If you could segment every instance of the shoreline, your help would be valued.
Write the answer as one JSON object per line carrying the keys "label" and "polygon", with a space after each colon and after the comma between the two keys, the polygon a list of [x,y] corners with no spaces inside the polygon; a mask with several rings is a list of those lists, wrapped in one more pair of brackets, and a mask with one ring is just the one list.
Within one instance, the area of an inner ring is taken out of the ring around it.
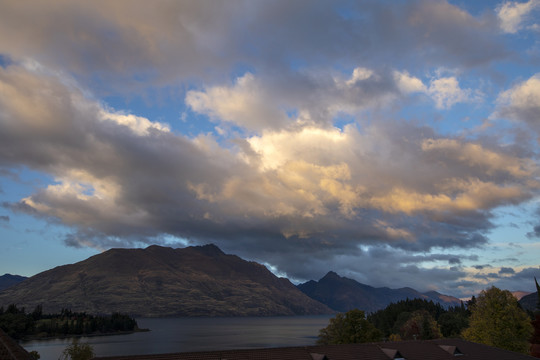
{"label": "shoreline", "polygon": [[20,343],[28,342],[32,341],[60,339],[74,338],[91,337],[107,336],[120,335],[126,335],[139,332],[150,332],[150,329],[144,328],[146,329],[140,329],[128,331],[121,331],[105,333],[80,334],[72,334],[49,336],[34,336],[24,337],[18,341]]}

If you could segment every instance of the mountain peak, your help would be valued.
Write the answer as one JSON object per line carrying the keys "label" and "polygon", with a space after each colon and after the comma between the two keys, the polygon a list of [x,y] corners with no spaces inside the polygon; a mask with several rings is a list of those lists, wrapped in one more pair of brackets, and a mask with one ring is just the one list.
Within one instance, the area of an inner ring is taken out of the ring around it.
{"label": "mountain peak", "polygon": [[18,275],[14,275],[7,273],[1,276],[0,277],[0,291],[9,287],[15,285],[24,280],[28,278],[23,276]]}
{"label": "mountain peak", "polygon": [[341,277],[340,275],[333,271],[329,271],[321,280],[325,279],[329,280],[334,279],[340,279]]}
{"label": "mountain peak", "polygon": [[307,295],[325,304],[336,311],[345,312],[355,308],[361,309],[369,313],[385,308],[388,304],[402,300],[416,298],[421,298],[435,301],[440,303],[444,306],[455,306],[460,305],[459,299],[440,294],[434,291],[430,292],[425,295],[409,287],[405,287],[400,289],[380,288],[376,288],[339,275],[333,271],[329,271],[324,277],[317,282],[311,281],[298,285],[298,288]]}
{"label": "mountain peak", "polygon": [[199,252],[209,256],[218,256],[225,255],[225,254],[219,247],[214,244],[207,244],[205,245],[192,247],[193,249],[198,251]]}
{"label": "mountain peak", "polygon": [[69,308],[73,311],[92,313],[104,313],[123,312],[135,316],[261,316],[329,314],[333,312],[328,307],[308,297],[288,281],[282,281],[260,264],[247,261],[235,255],[225,255],[216,245],[209,245],[175,249],[155,245],[144,249],[117,249],[95,255],[83,261],[48,270],[0,292],[0,306],[6,307],[12,303],[30,309],[42,303],[44,312],[58,312],[62,308]]}

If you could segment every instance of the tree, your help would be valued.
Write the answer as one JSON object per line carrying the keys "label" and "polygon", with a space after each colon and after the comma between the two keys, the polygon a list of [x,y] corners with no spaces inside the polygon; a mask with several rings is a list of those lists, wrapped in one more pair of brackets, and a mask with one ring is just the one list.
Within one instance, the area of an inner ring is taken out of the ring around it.
{"label": "tree", "polygon": [[533,327],[534,331],[529,341],[531,342],[530,351],[530,355],[535,357],[540,358],[540,287],[535,277],[535,283],[537,290],[537,303],[536,308],[534,312],[534,320],[530,323]]}
{"label": "tree", "polygon": [[390,304],[385,308],[369,315],[367,318],[376,328],[382,331],[383,336],[387,337],[393,334],[399,333],[402,327],[411,316],[411,314],[418,310],[426,310],[437,322],[441,315],[451,310],[457,312],[456,308],[444,309],[439,303],[435,303],[424,299],[407,299]]}
{"label": "tree", "polygon": [[431,314],[425,310],[418,310],[413,313],[401,328],[401,338],[406,340],[415,339],[428,340],[441,338],[442,336],[440,331],[439,326]]}
{"label": "tree", "polygon": [[373,325],[365,319],[365,314],[363,310],[353,309],[344,314],[342,313],[338,313],[335,318],[330,319],[329,325],[325,328],[320,330],[317,343],[322,345],[333,344],[340,344],[359,343],[377,341],[381,339],[382,333]]}
{"label": "tree", "polygon": [[449,312],[441,315],[438,320],[443,337],[452,338],[457,337],[461,334],[464,329],[468,327],[469,323],[469,319],[467,314],[465,311],[461,312]]}
{"label": "tree", "polygon": [[43,312],[42,305],[40,304],[38,305],[37,305],[31,315],[34,321],[38,320],[42,318]]}
{"label": "tree", "polygon": [[468,328],[464,330],[463,337],[467,340],[518,352],[527,353],[529,346],[528,341],[532,331],[532,327],[529,319],[527,315],[519,306],[516,298],[507,290],[501,290],[495,287],[482,291],[471,308],[471,315]]}
{"label": "tree", "polygon": [[65,349],[62,354],[61,360],[88,360],[94,357],[94,352],[92,346],[86,343],[79,343],[78,339],[73,339],[72,344]]}

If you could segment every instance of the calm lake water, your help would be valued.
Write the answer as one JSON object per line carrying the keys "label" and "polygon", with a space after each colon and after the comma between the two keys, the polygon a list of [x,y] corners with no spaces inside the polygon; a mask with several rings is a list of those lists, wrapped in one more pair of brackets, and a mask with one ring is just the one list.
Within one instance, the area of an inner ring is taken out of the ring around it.
{"label": "calm lake water", "polygon": [[[81,342],[91,343],[96,356],[110,356],[144,354],[151,354],[192,351],[215,350],[313,345],[316,341],[319,329],[328,325],[330,315],[318,316],[274,317],[262,318],[258,317],[240,318],[137,318],[139,328],[149,328],[151,332],[142,332],[125,335],[86,337],[81,338]],[[53,339],[49,340],[24,342],[20,344],[28,351],[37,350],[41,356],[41,360],[57,360],[61,355],[63,350],[71,343],[72,339]]]}

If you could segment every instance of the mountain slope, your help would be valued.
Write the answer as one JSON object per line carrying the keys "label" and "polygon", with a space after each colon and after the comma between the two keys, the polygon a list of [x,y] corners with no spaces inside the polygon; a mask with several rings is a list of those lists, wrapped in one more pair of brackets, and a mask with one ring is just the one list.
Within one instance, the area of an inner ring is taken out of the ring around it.
{"label": "mountain slope", "polygon": [[521,298],[518,303],[522,306],[522,308],[526,310],[535,311],[537,305],[538,299],[538,292],[534,292]]}
{"label": "mountain slope", "polygon": [[355,308],[363,310],[369,313],[385,308],[388,304],[409,298],[409,299],[418,298],[429,300],[440,303],[444,306],[455,306],[460,305],[460,300],[456,298],[440,294],[434,291],[423,294],[411,288],[390,289],[386,287],[376,288],[366,285],[345,277],[342,277],[331,271],[318,281],[312,280],[296,286],[307,295],[325,304],[336,311],[345,312]]}
{"label": "mountain slope", "polygon": [[9,274],[5,274],[1,276],[0,277],[0,291],[17,284],[27,279],[27,277],[16,275]]}
{"label": "mountain slope", "polygon": [[213,244],[200,247],[191,247],[180,249],[152,246],[145,249],[112,249],[75,264],[62,266],[40,273],[19,284],[0,292],[0,307],[13,303],[31,310],[37,305],[42,304],[44,312],[56,312],[64,308],[92,313],[102,313],[121,312],[139,316],[259,316],[315,314],[332,313],[330,309],[305,295],[286,279],[278,278],[260,264],[246,261],[236,256],[225,254]]}

